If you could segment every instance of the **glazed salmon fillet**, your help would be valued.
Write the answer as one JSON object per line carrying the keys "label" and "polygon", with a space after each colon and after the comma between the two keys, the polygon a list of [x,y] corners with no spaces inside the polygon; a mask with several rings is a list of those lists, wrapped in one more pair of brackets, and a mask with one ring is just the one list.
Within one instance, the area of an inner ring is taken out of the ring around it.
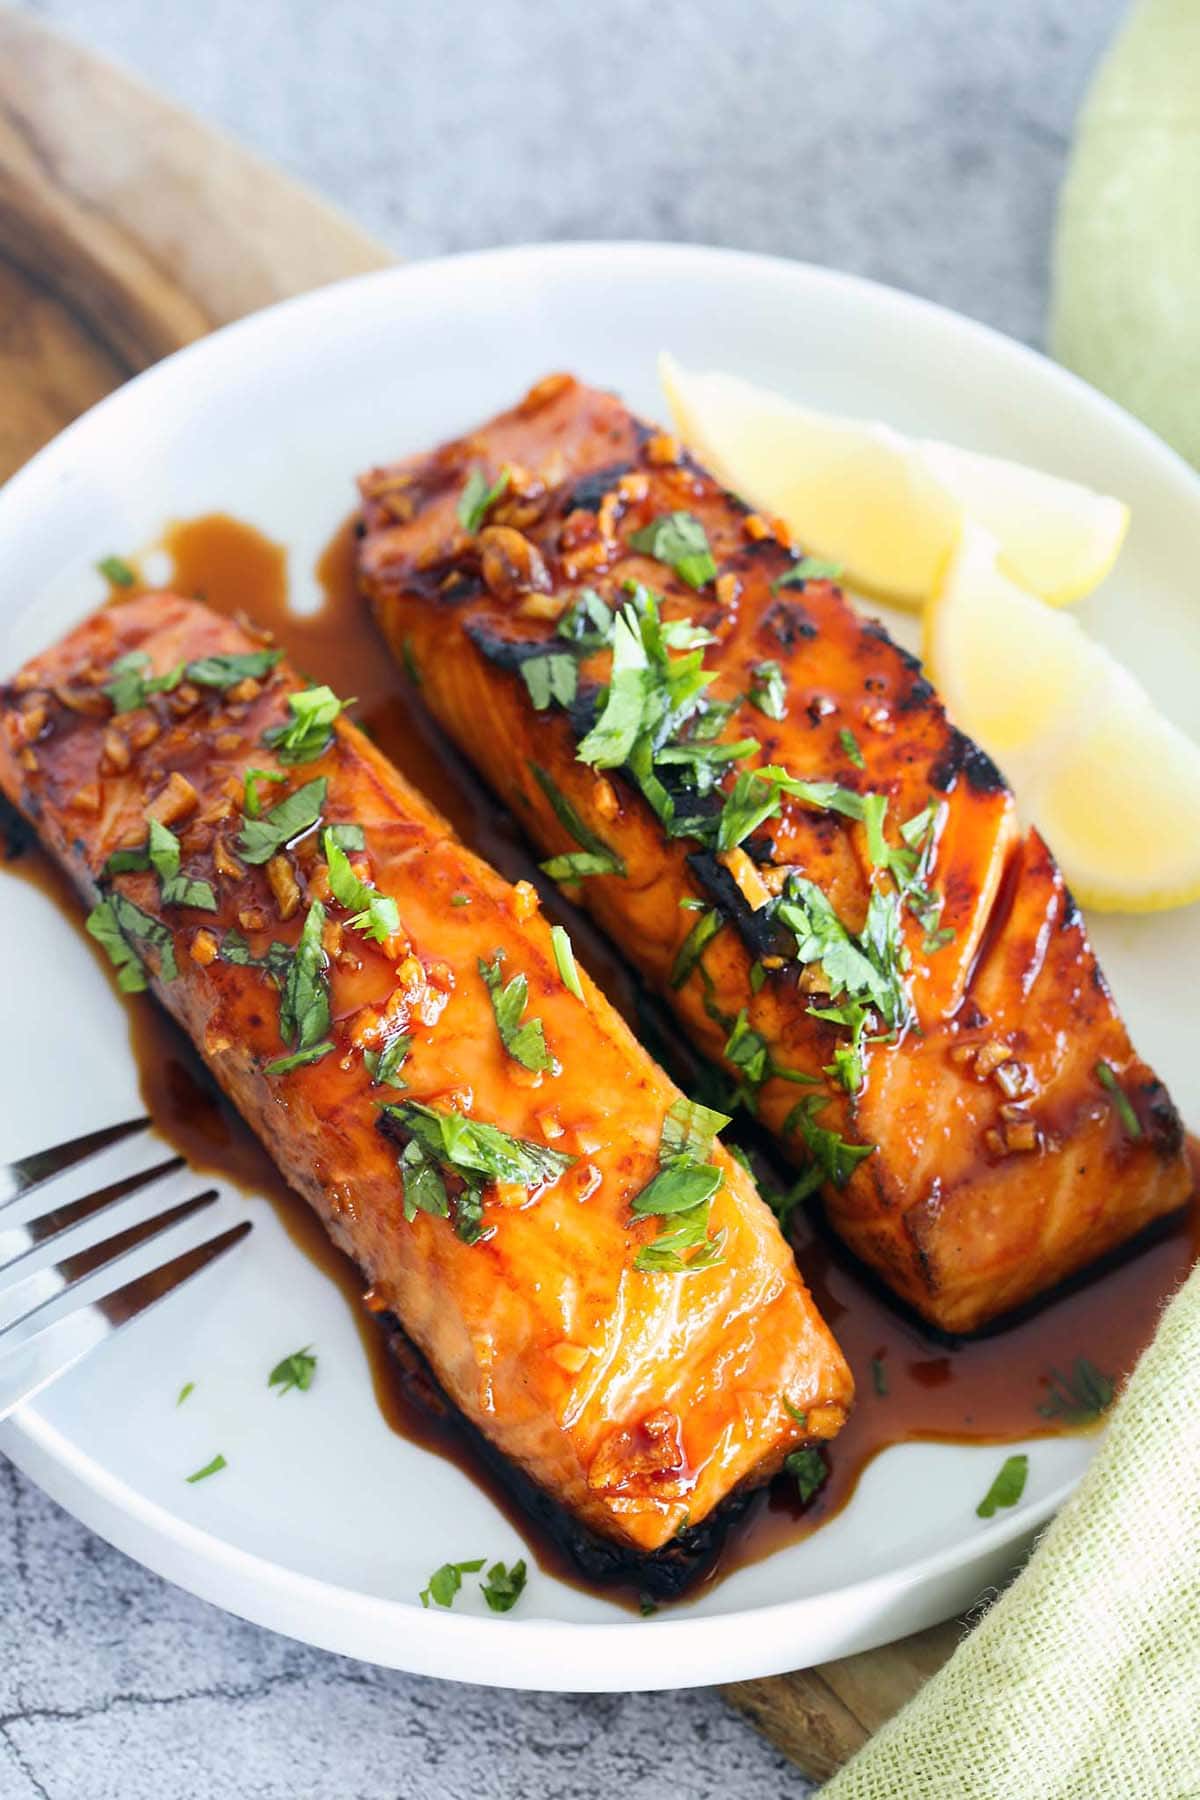
{"label": "glazed salmon fillet", "polygon": [[1019,824],[1012,795],[989,758],[950,723],[917,662],[848,605],[826,569],[803,558],[777,524],[747,511],[664,433],[640,423],[614,396],[549,376],[516,407],[463,438],[363,477],[359,583],[431,710],[502,797],[634,964],[674,1005],[690,1039],[725,1066],[745,1100],[804,1170],[796,1195],[819,1184],[832,1227],[906,1302],[947,1333],[969,1333],[1037,1296],[1182,1205],[1191,1190],[1180,1122],[1165,1089],[1134,1051],[1052,854]]}
{"label": "glazed salmon fillet", "polygon": [[107,606],[26,666],[1,694],[0,783],[74,881],[125,988],[147,985],[192,1038],[219,1083],[369,1282],[368,1306],[397,1318],[465,1419],[577,1523],[643,1561],[679,1551],[733,1491],[772,1476],[792,1448],[836,1433],[852,1397],[852,1379],[753,1180],[712,1136],[722,1117],[686,1102],[545,924],[530,886],[511,886],[458,842],[447,824],[343,716],[328,689],[304,687],[259,639],[199,603],[160,593]]}

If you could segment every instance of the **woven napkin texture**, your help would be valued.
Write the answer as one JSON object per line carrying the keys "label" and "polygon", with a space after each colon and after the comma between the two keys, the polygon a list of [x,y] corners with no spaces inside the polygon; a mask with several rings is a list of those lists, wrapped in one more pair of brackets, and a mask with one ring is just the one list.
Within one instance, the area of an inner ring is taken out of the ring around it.
{"label": "woven napkin texture", "polygon": [[1200,1272],[1198,1267],[1170,1304],[1115,1408],[1096,1456],[1080,1487],[1047,1531],[1019,1578],[992,1607],[937,1676],[821,1792],[822,1800],[1196,1800],[1200,1795]]}

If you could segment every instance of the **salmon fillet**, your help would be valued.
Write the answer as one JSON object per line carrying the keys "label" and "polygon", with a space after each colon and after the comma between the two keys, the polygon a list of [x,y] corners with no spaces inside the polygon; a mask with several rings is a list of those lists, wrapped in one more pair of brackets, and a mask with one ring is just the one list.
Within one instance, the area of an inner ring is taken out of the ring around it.
{"label": "salmon fillet", "polygon": [[752,1178],[711,1136],[719,1118],[687,1103],[584,974],[574,971],[525,884],[512,887],[456,840],[447,824],[342,715],[238,625],[189,600],[160,594],[106,607],[29,665],[0,694],[0,784],[73,878],[126,988],[148,985],[193,1039],[215,1077],[369,1283],[367,1306],[398,1319],[467,1421],[588,1531],[638,1556],[683,1554],[701,1524],[734,1490],[774,1474],[788,1450],[836,1432],[853,1395],[850,1375]]}
{"label": "salmon fillet", "polygon": [[905,1301],[946,1332],[969,1333],[1046,1290],[1183,1204],[1191,1188],[1179,1119],[1163,1086],[1135,1053],[1054,859],[1036,833],[1022,833],[1011,793],[989,758],[950,723],[917,662],[849,606],[825,569],[804,561],[779,525],[748,512],[667,435],[641,423],[615,397],[553,375],[511,410],[463,438],[364,476],[359,581],[395,651],[418,677],[426,704],[503,798],[640,971],[671,999],[691,1040],[725,1066],[754,1110],[817,1185],[833,1228]]}

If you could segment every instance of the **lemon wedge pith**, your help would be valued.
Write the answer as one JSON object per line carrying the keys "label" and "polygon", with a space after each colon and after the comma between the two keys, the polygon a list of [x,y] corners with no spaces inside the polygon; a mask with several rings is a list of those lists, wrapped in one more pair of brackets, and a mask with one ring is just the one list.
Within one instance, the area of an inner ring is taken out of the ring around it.
{"label": "lemon wedge pith", "polygon": [[1017,787],[1023,807],[1050,843],[1078,900],[1099,910],[1156,911],[1200,899],[1200,747],[1159,713],[1141,685],[1070,617],[1052,610],[1014,584],[1000,568],[996,540],[968,523],[925,621],[925,657],[952,718],[994,756]]}
{"label": "lemon wedge pith", "polygon": [[1043,599],[1060,606],[1089,592],[1111,569],[1127,528],[1129,510],[1121,503],[1068,480],[930,440],[912,439],[885,426],[813,411],[729,374],[687,371],[666,353],[659,360],[660,378],[677,427],[687,443],[725,483],[762,510],[781,517],[806,551],[843,565],[848,584],[895,604],[919,608],[938,590],[966,515],[977,519],[996,537],[1001,568]]}

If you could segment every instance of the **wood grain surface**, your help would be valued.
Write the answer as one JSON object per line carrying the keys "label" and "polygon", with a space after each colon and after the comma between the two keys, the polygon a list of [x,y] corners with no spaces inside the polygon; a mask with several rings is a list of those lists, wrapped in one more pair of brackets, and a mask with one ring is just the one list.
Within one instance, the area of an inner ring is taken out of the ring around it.
{"label": "wood grain surface", "polygon": [[[72,419],[127,378],[213,328],[280,299],[393,261],[391,254],[330,205],[122,72],[20,15],[0,9],[0,480],[13,471]],[[751,1722],[807,1773],[822,1779],[842,1764],[950,1656],[964,1628],[953,1620],[890,1646],[791,1675],[734,1684],[723,1691]]]}

